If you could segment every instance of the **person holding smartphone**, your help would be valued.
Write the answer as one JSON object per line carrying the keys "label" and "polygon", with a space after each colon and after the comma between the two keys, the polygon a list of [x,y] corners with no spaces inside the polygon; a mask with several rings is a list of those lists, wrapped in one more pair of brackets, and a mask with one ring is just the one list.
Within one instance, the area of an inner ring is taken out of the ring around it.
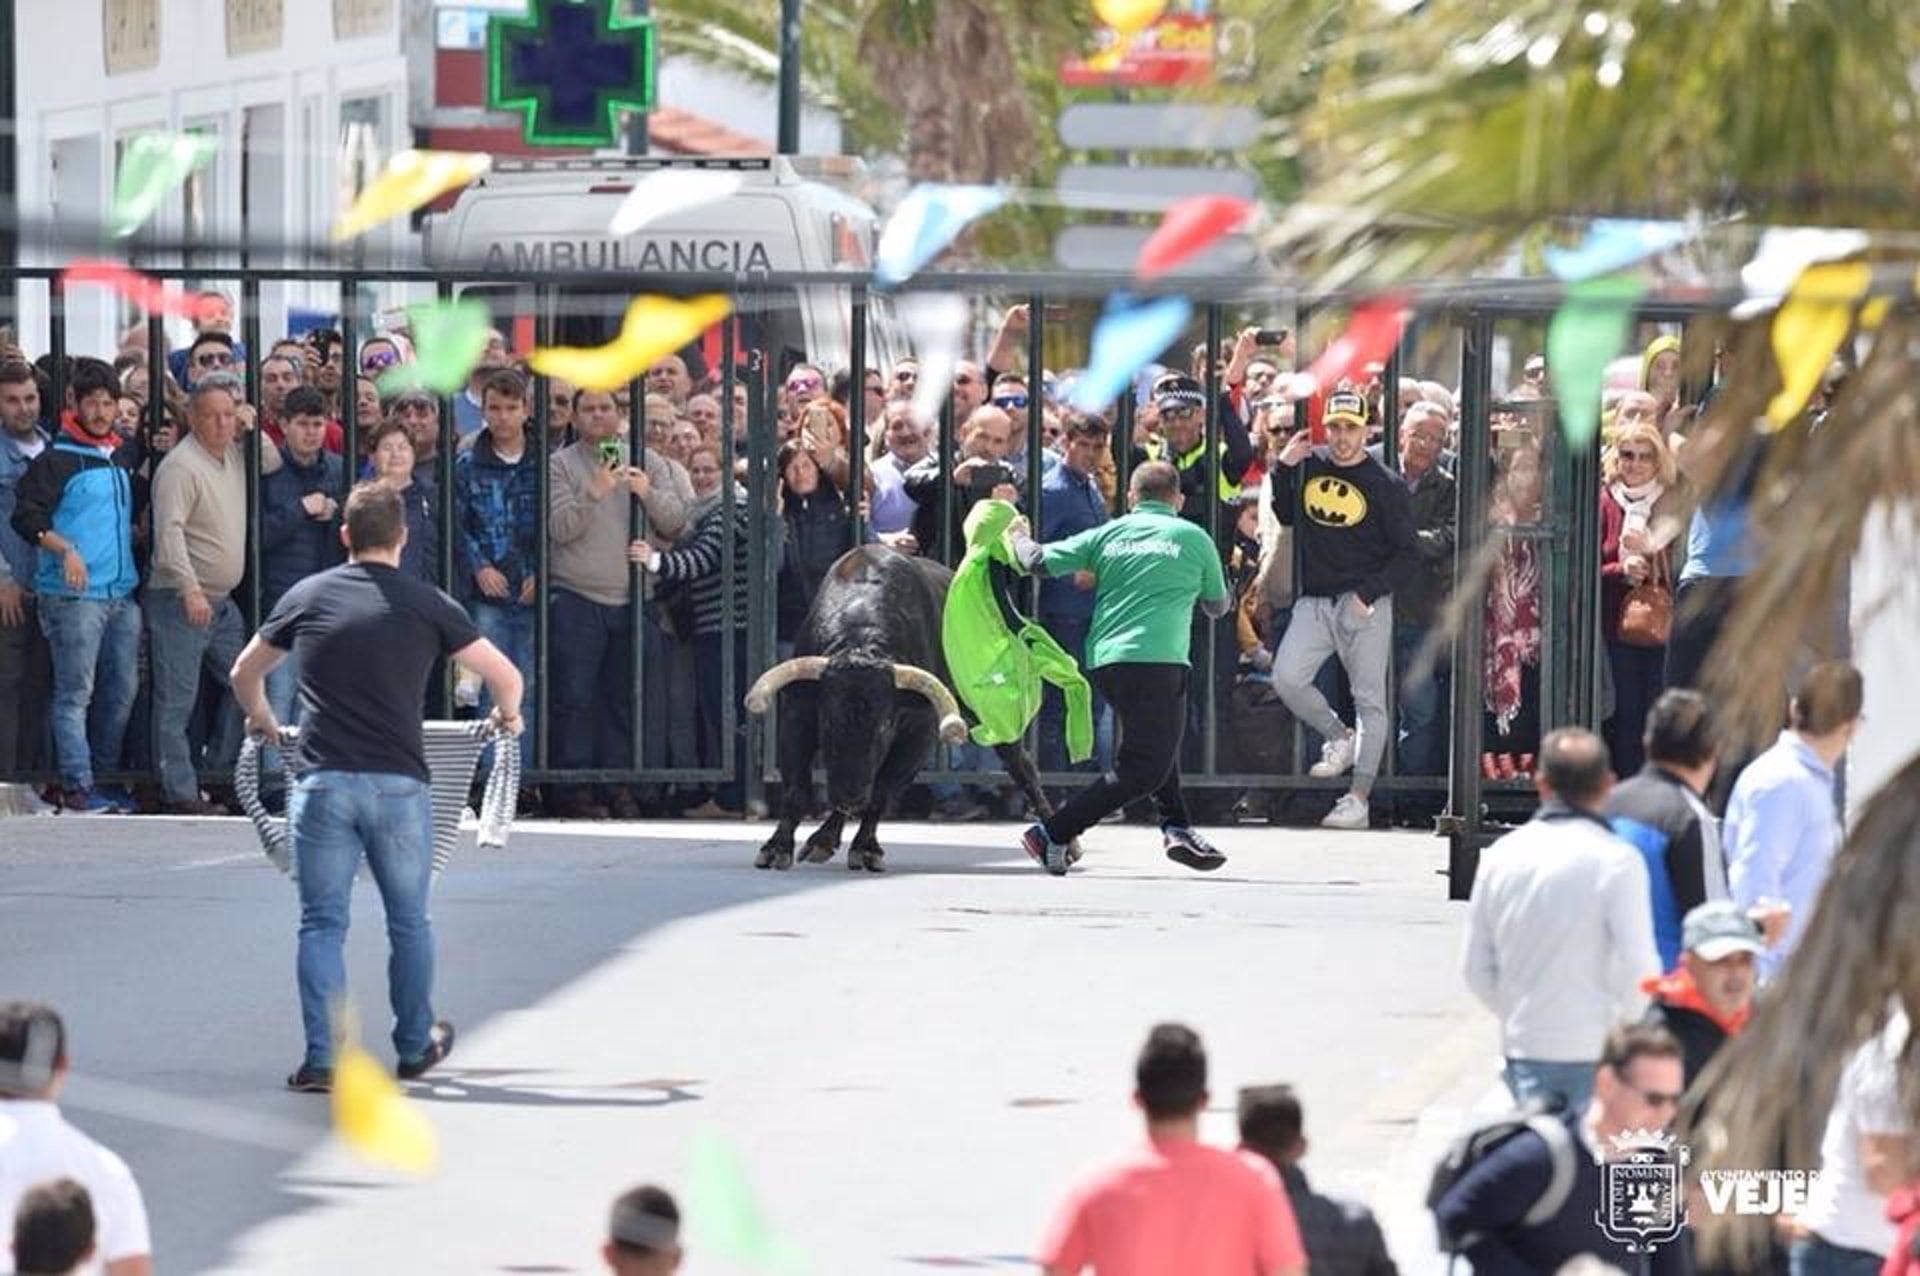
{"label": "person holding smartphone", "polygon": [[[574,396],[575,443],[554,453],[550,461],[549,552],[551,644],[549,666],[551,764],[556,770],[629,768],[632,764],[631,695],[608,692],[631,685],[631,644],[636,640],[630,610],[629,519],[632,502],[639,500],[652,533],[672,539],[687,529],[688,503],[679,478],[685,473],[659,452],[647,451],[642,464],[632,464],[626,450],[625,421],[612,394],[582,389]],[[638,803],[626,786],[609,788],[601,800],[576,786],[548,796],[551,813],[574,818],[637,817]]]}

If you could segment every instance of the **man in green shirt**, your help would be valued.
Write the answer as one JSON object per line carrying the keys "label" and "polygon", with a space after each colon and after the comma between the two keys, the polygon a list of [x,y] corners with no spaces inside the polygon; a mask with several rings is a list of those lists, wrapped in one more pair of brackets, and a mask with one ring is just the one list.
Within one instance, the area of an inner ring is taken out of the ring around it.
{"label": "man in green shirt", "polygon": [[1095,608],[1086,647],[1089,677],[1114,708],[1120,733],[1115,768],[1077,794],[1053,816],[1023,834],[1023,848],[1056,876],[1068,870],[1067,846],[1106,815],[1149,793],[1156,802],[1168,858],[1191,868],[1208,872],[1223,865],[1226,857],[1191,828],[1181,789],[1178,759],[1186,712],[1191,614],[1196,601],[1215,619],[1232,608],[1217,549],[1203,530],[1179,516],[1182,497],[1179,472],[1168,462],[1142,464],[1131,476],[1129,514],[1054,544],[1033,542],[1023,519],[1008,530],[1008,546],[1025,569],[1056,576],[1089,571],[1095,579]]}

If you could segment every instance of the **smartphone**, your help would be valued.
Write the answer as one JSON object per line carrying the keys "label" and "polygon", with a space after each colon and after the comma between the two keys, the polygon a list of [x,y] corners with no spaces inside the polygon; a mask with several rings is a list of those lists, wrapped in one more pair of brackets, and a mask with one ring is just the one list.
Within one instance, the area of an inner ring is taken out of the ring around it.
{"label": "smartphone", "polygon": [[622,441],[615,436],[599,440],[597,447],[600,460],[603,466],[611,468],[623,464],[624,448]]}
{"label": "smartphone", "polygon": [[1283,328],[1275,329],[1260,329],[1255,335],[1255,345],[1266,347],[1283,345],[1290,335],[1290,330]]}
{"label": "smartphone", "polygon": [[1002,484],[1010,484],[1013,480],[1012,470],[1003,464],[996,463],[976,467],[968,473],[969,488],[979,490],[989,490]]}

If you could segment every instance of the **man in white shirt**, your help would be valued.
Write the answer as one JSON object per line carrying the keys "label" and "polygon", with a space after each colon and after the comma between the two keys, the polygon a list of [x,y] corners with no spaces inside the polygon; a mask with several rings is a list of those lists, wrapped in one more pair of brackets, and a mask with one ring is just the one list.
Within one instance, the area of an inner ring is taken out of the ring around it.
{"label": "man in white shirt", "polygon": [[910,529],[917,506],[902,486],[904,473],[928,454],[928,431],[914,418],[909,400],[896,399],[888,402],[881,425],[886,450],[869,467],[872,489],[870,505],[870,524],[877,535],[893,535]]}
{"label": "man in white shirt", "polygon": [[1906,1015],[1896,1007],[1884,1029],[1857,1049],[1844,1068],[1822,1137],[1820,1170],[1809,1193],[1806,1211],[1796,1220],[1806,1233],[1794,1243],[1791,1260],[1794,1276],[1876,1275],[1896,1239],[1896,1227],[1885,1216],[1888,1195],[1916,1174],[1916,1141],[1904,1115],[1900,1099],[1899,1062],[1910,1029]]}
{"label": "man in white shirt", "polygon": [[21,1199],[38,1184],[65,1177],[84,1185],[92,1201],[97,1227],[94,1259],[80,1270],[90,1276],[150,1276],[152,1269],[148,1223],[141,1192],[123,1160],[66,1122],[55,1103],[68,1073],[64,1023],[56,1011],[41,1002],[0,1002],[0,1219],[12,1221]]}
{"label": "man in white shirt", "polygon": [[1641,984],[1662,974],[1652,929],[1649,879],[1641,856],[1612,833],[1599,813],[1614,783],[1602,739],[1583,728],[1562,728],[1543,740],[1537,782],[1541,805],[1535,819],[1496,842],[1483,853],[1471,897],[1464,949],[1464,972],[1471,991],[1500,1018],[1507,1085],[1517,1102],[1559,1094],[1570,1110],[1583,1110],[1592,1093],[1594,1074],[1608,1032],[1615,1024],[1637,1020],[1646,1006]]}

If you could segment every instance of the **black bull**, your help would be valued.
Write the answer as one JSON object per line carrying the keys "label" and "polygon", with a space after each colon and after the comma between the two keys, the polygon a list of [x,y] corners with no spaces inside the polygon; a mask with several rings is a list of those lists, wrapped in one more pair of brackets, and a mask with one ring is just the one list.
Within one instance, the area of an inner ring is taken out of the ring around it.
{"label": "black bull", "polygon": [[[847,816],[858,814],[860,825],[848,849],[848,868],[880,873],[884,853],[875,835],[879,819],[931,758],[937,740],[964,741],[968,724],[951,690],[940,638],[941,619],[952,572],[941,564],[881,546],[862,546],[845,554],[830,567],[796,639],[794,657],[768,670],[746,694],[747,711],[761,715],[779,693],[779,763],[783,793],[778,827],[757,854],[755,867],[789,869],[794,861],[796,825],[811,813],[816,755],[826,772],[829,813],[802,849],[801,859],[826,863],[838,848]],[[1026,750],[1017,743],[995,747],[1007,771],[1042,818],[1053,811]]]}

